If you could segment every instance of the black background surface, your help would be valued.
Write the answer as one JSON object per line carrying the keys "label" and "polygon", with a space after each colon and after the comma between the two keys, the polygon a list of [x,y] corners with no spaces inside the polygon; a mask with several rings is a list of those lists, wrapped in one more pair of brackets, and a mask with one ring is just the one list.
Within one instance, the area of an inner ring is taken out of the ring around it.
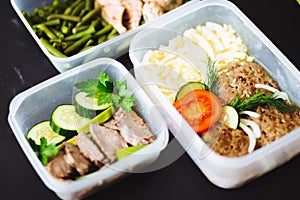
{"label": "black background surface", "polygon": [[[0,103],[0,128],[0,199],[58,199],[56,195],[45,186],[32,167],[17,142],[8,124],[7,119],[9,102],[17,94],[59,73],[41,51],[13,9],[9,0],[1,1],[0,12]],[[287,163],[241,187],[237,189],[227,190],[219,188],[210,183],[193,162],[188,155],[186,153],[169,166],[157,171],[141,174],[133,174],[121,180],[89,197],[88,199],[124,199],[137,200],[160,199],[185,200],[202,199],[228,199],[232,200],[261,199],[299,199],[300,185],[300,156],[297,156]],[[296,0],[273,1],[261,0],[235,0],[234,2],[288,58],[300,70],[300,7]],[[125,65],[130,66],[127,54],[122,61]]]}

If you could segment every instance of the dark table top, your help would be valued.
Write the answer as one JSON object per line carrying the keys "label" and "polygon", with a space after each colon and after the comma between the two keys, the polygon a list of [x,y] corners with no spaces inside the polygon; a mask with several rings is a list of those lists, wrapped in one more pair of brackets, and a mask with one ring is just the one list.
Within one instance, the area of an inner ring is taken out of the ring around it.
{"label": "dark table top", "polygon": [[[8,110],[9,103],[15,95],[59,73],[52,65],[39,48],[13,9],[9,0],[4,0],[1,4],[0,11],[1,15],[0,20],[0,89],[1,93],[0,98],[1,105],[0,116],[1,129],[0,146],[0,183],[1,199],[58,199],[56,195],[45,186],[25,156],[7,122]],[[243,200],[256,198],[263,199],[299,199],[300,161],[300,156],[295,157],[290,161],[266,174],[237,189],[226,190],[217,187],[208,181],[187,154],[183,154],[180,158],[165,168],[152,172],[140,174],[133,174],[121,180],[89,197],[88,199],[128,199],[135,200],[158,199],[232,199]],[[279,1],[245,0],[235,0],[234,2],[288,58],[294,65],[300,67],[300,6],[296,0]],[[126,65],[130,65],[127,55],[121,60]]]}

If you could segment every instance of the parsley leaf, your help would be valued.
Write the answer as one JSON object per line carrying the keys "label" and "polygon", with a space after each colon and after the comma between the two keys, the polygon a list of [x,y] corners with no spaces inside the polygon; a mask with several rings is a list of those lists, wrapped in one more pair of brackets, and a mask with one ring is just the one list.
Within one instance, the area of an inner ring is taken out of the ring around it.
{"label": "parsley leaf", "polygon": [[112,89],[112,83],[110,81],[110,77],[103,72],[99,71],[98,74],[98,79],[100,83],[101,84],[106,87],[108,87]]}
{"label": "parsley leaf", "polygon": [[118,79],[115,83],[116,88],[118,92],[120,98],[118,102],[116,102],[118,106],[122,108],[124,110],[128,112],[132,111],[131,110],[131,108],[134,104],[134,97],[132,96],[132,92],[127,89],[127,83],[125,81],[121,82]]}
{"label": "parsley leaf", "polygon": [[49,158],[53,157],[58,153],[58,149],[55,144],[51,143],[52,144],[47,145],[47,139],[45,137],[41,137],[43,138],[40,138],[41,145],[40,146],[39,156],[41,161],[43,165],[46,165],[48,161]]}
{"label": "parsley leaf", "polygon": [[98,85],[98,81],[94,79],[88,79],[88,80],[84,82],[76,83],[75,86],[76,87],[82,91],[83,92],[87,93],[89,98],[90,97],[91,97],[95,96],[97,89]]}
{"label": "parsley leaf", "polygon": [[[122,81],[116,80],[115,82],[111,82],[109,76],[103,72],[99,71],[98,74],[98,80],[96,79],[88,79],[88,81],[77,83],[74,85],[82,92],[83,92],[87,93],[87,97],[93,97],[97,98],[97,102],[99,106],[100,105],[108,103],[113,103],[116,107],[120,107],[124,110],[128,112],[130,112],[134,103],[134,96],[133,98],[132,93],[127,87],[127,83],[126,81]],[[116,89],[116,93],[114,93],[114,88]]]}
{"label": "parsley leaf", "polygon": [[58,149],[56,145],[52,143],[51,144],[47,144],[47,140],[45,137],[41,137],[43,138],[40,138],[40,145],[38,145],[30,138],[28,138],[28,141],[33,150],[36,154],[44,166],[45,165],[46,165],[48,161],[48,159],[53,157],[58,153]]}

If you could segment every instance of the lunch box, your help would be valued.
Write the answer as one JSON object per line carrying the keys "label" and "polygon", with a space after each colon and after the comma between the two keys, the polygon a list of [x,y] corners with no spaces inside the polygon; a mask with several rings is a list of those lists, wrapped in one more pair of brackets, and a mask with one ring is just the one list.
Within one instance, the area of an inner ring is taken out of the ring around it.
{"label": "lunch box", "polygon": [[[34,32],[32,28],[24,16],[23,17],[22,11],[24,10],[28,13],[32,12],[36,7],[40,8],[46,5],[51,5],[54,0],[42,0],[44,1],[36,0],[11,0],[11,4],[23,23],[34,39],[40,48],[54,66],[59,72],[64,72],[79,65],[101,57],[107,57],[116,58],[128,52],[130,42],[132,38],[137,32],[151,24],[153,22],[149,22],[138,27],[138,28],[128,31],[113,38],[84,51],[76,54],[72,56],[65,58],[56,57],[48,52],[48,51]],[[177,8],[168,12],[158,18],[163,18],[168,15],[169,15],[177,9]],[[193,2],[194,1],[190,1],[180,6],[180,7],[185,6]]]}
{"label": "lunch box", "polygon": [[167,45],[168,41],[179,35],[182,35],[184,31],[202,24],[209,21],[221,24],[226,24],[231,25],[238,35],[246,45],[251,56],[270,74],[296,105],[300,106],[300,73],[297,69],[278,49],[245,15],[239,8],[229,1],[221,0],[206,0],[195,2],[192,4],[178,9],[170,16],[160,19],[135,35],[132,40],[129,51],[130,58],[134,65],[135,77],[155,104],[160,107],[160,110],[166,121],[170,130],[174,136],[179,142],[206,177],[214,184],[222,188],[236,188],[260,176],[285,163],[295,156],[300,153],[300,127],[284,136],[269,144],[244,156],[233,158],[222,156],[214,152],[208,146],[192,129],[158,88],[156,84],[143,69],[142,64],[143,57],[148,50],[153,50],[157,49],[162,45]]}
{"label": "lunch box", "polygon": [[[159,156],[161,152],[166,146],[168,142],[169,133],[165,122],[156,107],[149,98],[130,73],[122,64],[115,60],[110,58],[98,58],[68,71],[53,77],[33,87],[22,92],[13,98],[10,104],[8,120],[11,128],[18,142],[34,169],[46,186],[57,194],[61,199],[80,199],[85,197],[117,180],[127,174],[134,173],[143,173],[147,166],[147,171],[152,171],[149,167]],[[133,108],[143,119],[148,125],[151,131],[157,137],[153,142],[132,154],[116,162],[97,171],[80,178],[74,181],[66,182],[59,180],[50,175],[36,155],[29,144],[25,136],[30,128],[34,125],[44,120],[49,120],[52,112],[55,107],[61,104],[73,104],[74,93],[74,84],[89,79],[96,79],[99,71],[105,72],[110,77],[111,81],[119,80],[121,81],[126,80],[128,88],[132,91],[135,98],[135,104]]]}

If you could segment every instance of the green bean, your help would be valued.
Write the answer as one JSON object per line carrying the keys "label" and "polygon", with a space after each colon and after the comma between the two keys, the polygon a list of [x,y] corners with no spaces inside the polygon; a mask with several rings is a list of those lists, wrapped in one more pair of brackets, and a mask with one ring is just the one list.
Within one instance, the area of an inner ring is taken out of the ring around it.
{"label": "green bean", "polygon": [[67,56],[52,46],[46,39],[42,38],[40,38],[40,40],[42,43],[51,54],[58,57],[64,58],[68,57]]}
{"label": "green bean", "polygon": [[72,33],[74,34],[82,31],[87,29],[89,26],[85,25],[87,26],[83,26],[75,27],[72,29]]}
{"label": "green bean", "polygon": [[94,45],[94,40],[93,39],[89,39],[86,43],[84,47],[91,46],[93,43]]}
{"label": "green bean", "polygon": [[22,14],[29,24],[31,26],[33,26],[33,23],[30,17],[24,9],[23,11],[21,11]]}
{"label": "green bean", "polygon": [[72,10],[71,15],[74,16],[78,16],[83,8],[85,7],[85,2],[80,2],[80,4],[79,4]]}
{"label": "green bean", "polygon": [[105,26],[105,27],[94,34],[94,38],[95,36],[96,38],[101,36],[109,32],[113,29],[113,26],[109,24],[110,25]]}
{"label": "green bean", "polygon": [[89,34],[93,34],[95,32],[95,28],[91,26],[89,26],[89,28],[83,31],[70,35],[64,38],[66,39],[63,40],[67,41],[74,40],[81,38],[86,35]]}
{"label": "green bean", "polygon": [[106,40],[106,36],[104,34],[102,37],[101,35],[98,39],[98,44],[99,44],[105,41]]}
{"label": "green bean", "polygon": [[70,41],[64,42],[64,40],[61,44],[61,46],[64,50],[65,49],[74,44],[76,42],[72,41]]}
{"label": "green bean", "polygon": [[92,45],[91,46],[87,46],[81,49],[79,52],[82,52],[91,48],[95,46]]}
{"label": "green bean", "polygon": [[[67,25],[67,21],[63,21],[61,28],[61,32],[64,34],[68,34],[70,29],[69,28]],[[66,8],[63,14],[69,15],[71,13],[72,9],[73,8],[69,7],[67,8]]]}
{"label": "green bean", "polygon": [[84,9],[83,8],[78,16],[81,18],[86,14],[87,11],[88,13],[88,10]]}
{"label": "green bean", "polygon": [[82,17],[80,22],[79,23],[78,22],[76,26],[79,26],[87,24],[87,23],[93,19],[98,15],[99,17],[100,9],[101,8],[94,8],[94,9],[90,11],[85,15]]}
{"label": "green bean", "polygon": [[95,27],[95,29],[98,28],[101,22],[101,18],[99,17],[96,18],[96,19],[91,22],[91,26]]}
{"label": "green bean", "polygon": [[59,38],[53,38],[48,41],[51,43],[53,42],[58,43],[62,43],[62,40]]}
{"label": "green bean", "polygon": [[34,23],[35,24],[41,23],[46,19],[41,18],[40,16],[33,12],[29,14],[29,16],[33,24]]}
{"label": "green bean", "polygon": [[110,33],[107,35],[107,39],[111,39],[116,36],[117,36],[117,32],[118,33],[116,29],[112,29]]}
{"label": "green bean", "polygon": [[94,8],[94,0],[52,0],[51,4],[40,8],[36,8],[31,13],[21,12],[31,26],[36,34],[40,39],[50,53],[59,57],[65,57],[74,55],[74,54],[85,50],[116,36],[117,33],[113,26],[102,20],[101,15],[100,8]]}
{"label": "green bean", "polygon": [[76,16],[67,15],[63,14],[52,14],[48,16],[47,19],[47,20],[56,19],[60,19],[73,22],[80,22],[80,17]]}
{"label": "green bean", "polygon": [[79,5],[82,1],[83,0],[78,0],[74,2],[73,2],[70,7],[70,8],[74,9],[77,5],[78,7],[78,3]]}
{"label": "green bean", "polygon": [[53,20],[49,20],[42,23],[43,24],[47,26],[53,26],[60,25],[61,21],[60,23],[60,19],[51,19]]}
{"label": "green bean", "polygon": [[85,3],[85,9],[87,10],[91,10],[93,6],[93,0],[86,0]]}
{"label": "green bean", "polygon": [[62,39],[64,38],[64,34],[58,30],[53,28],[49,29],[55,34],[57,38]]}
{"label": "green bean", "polygon": [[43,31],[50,39],[57,38],[55,34],[43,24],[37,24],[39,25],[35,25],[35,27]]}
{"label": "green bean", "polygon": [[89,34],[87,35],[86,35],[79,40],[77,41],[66,49],[65,48],[64,52],[66,55],[70,55],[74,53],[79,52],[81,47],[85,45],[85,44],[91,37],[91,35]]}
{"label": "green bean", "polygon": [[45,17],[45,13],[42,9],[38,8],[35,8],[33,12],[37,15],[42,18]]}
{"label": "green bean", "polygon": [[39,38],[43,36],[44,34],[45,33],[41,30],[36,28],[33,28],[33,29],[35,33]]}

